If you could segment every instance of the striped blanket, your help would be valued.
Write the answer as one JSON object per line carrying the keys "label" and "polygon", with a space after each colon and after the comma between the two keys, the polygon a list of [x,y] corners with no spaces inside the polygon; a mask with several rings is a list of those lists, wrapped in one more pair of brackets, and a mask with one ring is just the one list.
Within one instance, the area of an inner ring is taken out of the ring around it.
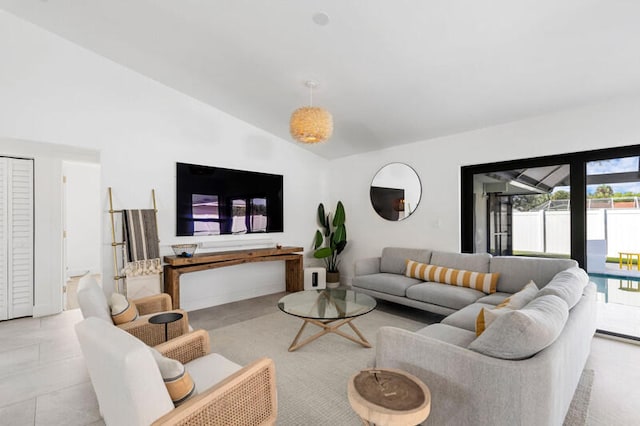
{"label": "striped blanket", "polygon": [[124,210],[123,213],[124,238],[126,243],[126,250],[128,261],[135,261],[159,258],[160,256],[158,235],[156,219],[156,212],[152,209],[146,209],[142,210]]}

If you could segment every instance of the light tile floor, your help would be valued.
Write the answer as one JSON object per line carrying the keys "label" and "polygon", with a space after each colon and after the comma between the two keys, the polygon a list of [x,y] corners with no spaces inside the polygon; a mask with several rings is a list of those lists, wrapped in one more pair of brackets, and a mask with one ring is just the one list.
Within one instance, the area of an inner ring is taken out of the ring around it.
{"label": "light tile floor", "polygon": [[[73,325],[82,319],[79,310],[70,310],[54,316],[37,319],[29,318],[0,322],[0,425],[20,426],[25,425],[103,425],[98,410],[97,403],[75,335]],[[587,366],[595,371],[595,375],[590,410],[590,426],[622,426],[640,424],[640,409],[637,403],[640,399],[640,346],[603,338],[595,337],[592,343],[592,351]],[[277,311],[276,303],[282,294],[266,296],[188,313],[193,327],[211,329],[243,321]],[[434,315],[396,305],[381,302],[378,309],[432,323]]]}

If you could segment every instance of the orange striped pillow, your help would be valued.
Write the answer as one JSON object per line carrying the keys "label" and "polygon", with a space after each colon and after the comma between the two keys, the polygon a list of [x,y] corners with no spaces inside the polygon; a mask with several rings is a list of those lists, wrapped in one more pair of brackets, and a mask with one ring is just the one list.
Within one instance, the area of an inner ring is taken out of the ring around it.
{"label": "orange striped pillow", "polygon": [[483,292],[487,294],[495,293],[497,282],[499,277],[499,273],[485,273],[462,270],[421,263],[406,259],[406,276],[432,282],[436,282],[475,289]]}

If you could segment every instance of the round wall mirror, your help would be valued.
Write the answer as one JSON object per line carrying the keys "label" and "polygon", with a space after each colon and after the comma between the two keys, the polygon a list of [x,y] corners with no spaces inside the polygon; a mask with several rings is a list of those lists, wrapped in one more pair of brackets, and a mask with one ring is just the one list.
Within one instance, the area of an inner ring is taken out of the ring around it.
{"label": "round wall mirror", "polygon": [[421,182],[415,170],[411,167],[402,163],[390,163],[380,169],[374,177],[371,184],[370,191],[370,198],[373,209],[383,218],[392,221],[398,221],[408,218],[416,209],[421,199]]}

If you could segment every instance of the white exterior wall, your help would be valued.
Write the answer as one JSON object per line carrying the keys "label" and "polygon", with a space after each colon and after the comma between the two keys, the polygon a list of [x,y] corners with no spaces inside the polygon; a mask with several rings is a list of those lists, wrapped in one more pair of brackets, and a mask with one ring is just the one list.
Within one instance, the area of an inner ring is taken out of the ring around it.
{"label": "white exterior wall", "polygon": [[[152,208],[151,189],[156,188],[161,252],[171,254],[169,245],[177,242],[208,241],[235,243],[265,237],[287,245],[309,246],[316,227],[316,208],[318,203],[326,200],[325,176],[327,161],[299,147],[203,103],[171,89],[0,10],[0,54],[3,58],[0,76],[0,138],[25,140],[83,148],[100,153],[101,173],[101,252],[105,291],[110,292],[113,274],[107,188],[113,187],[115,208]],[[175,162],[211,165],[284,175],[284,232],[266,235],[182,238],[175,237]],[[182,306],[189,310],[285,290],[283,262],[263,262],[182,275]],[[36,226],[37,234],[47,227],[50,240],[45,254],[36,247],[37,270],[52,270],[50,274],[39,273],[41,280],[36,282],[36,300],[53,307],[40,312],[53,313],[61,310],[62,260],[61,172],[63,160],[71,159],[62,154],[60,160],[45,170],[36,171],[37,191],[47,192],[46,198],[38,203],[40,215],[46,215],[49,226]],[[36,167],[40,164],[36,152],[25,148],[24,153],[36,157]],[[283,116],[284,127],[288,118]]]}
{"label": "white exterior wall", "polygon": [[512,221],[513,250],[519,251],[544,252],[544,230],[543,232],[544,214],[543,210],[534,212],[513,212]]}
{"label": "white exterior wall", "polygon": [[607,228],[608,256],[613,257],[617,257],[620,252],[625,252],[640,253],[640,210],[632,209],[609,209],[607,212]]}
{"label": "white exterior wall", "polygon": [[[569,231],[570,217],[570,211],[553,211],[541,212],[513,212],[513,251],[532,251],[552,253],[569,253],[570,247],[570,235]],[[608,257],[618,257],[619,252],[625,252],[640,253],[640,209],[600,209],[587,211],[587,240],[606,240]],[[547,246],[545,251],[542,241],[538,241],[535,237],[545,232],[543,214],[546,214],[546,240]]]}

